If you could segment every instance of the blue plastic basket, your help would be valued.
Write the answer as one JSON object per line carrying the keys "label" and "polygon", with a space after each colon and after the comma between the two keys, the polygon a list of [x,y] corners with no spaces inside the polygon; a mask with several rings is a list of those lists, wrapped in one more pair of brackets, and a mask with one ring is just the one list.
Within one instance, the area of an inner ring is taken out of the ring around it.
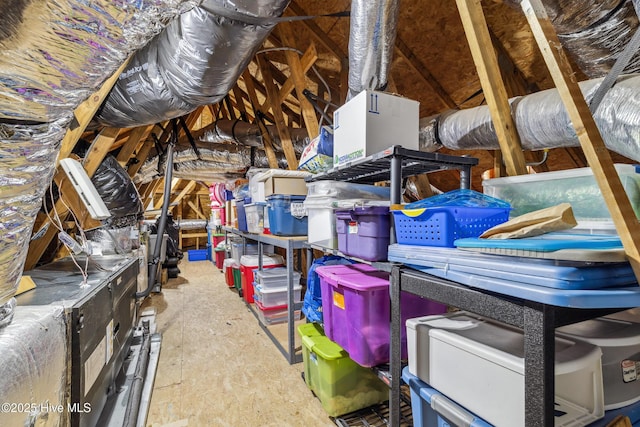
{"label": "blue plastic basket", "polygon": [[396,239],[397,243],[402,244],[425,246],[454,247],[454,240],[469,237],[477,237],[488,229],[505,222],[509,219],[509,208],[465,207],[446,206],[420,209],[393,210]]}

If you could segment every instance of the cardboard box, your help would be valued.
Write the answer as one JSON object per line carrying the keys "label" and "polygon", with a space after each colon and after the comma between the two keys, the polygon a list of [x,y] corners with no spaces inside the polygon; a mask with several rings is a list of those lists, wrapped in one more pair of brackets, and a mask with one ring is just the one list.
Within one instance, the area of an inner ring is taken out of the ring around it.
{"label": "cardboard box", "polygon": [[307,196],[307,187],[303,177],[270,177],[264,181],[264,194],[265,198],[273,194],[290,195],[300,195]]}
{"label": "cardboard box", "polygon": [[400,145],[406,148],[418,150],[419,146],[418,138],[419,122],[419,102],[387,93],[369,90],[365,90],[360,93],[334,112],[334,167],[357,159],[375,154],[395,145]]}

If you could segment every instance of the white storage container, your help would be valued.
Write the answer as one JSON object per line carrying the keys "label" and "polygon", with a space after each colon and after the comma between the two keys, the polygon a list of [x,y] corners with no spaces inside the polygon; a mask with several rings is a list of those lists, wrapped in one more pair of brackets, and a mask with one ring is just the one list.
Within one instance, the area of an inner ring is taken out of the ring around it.
{"label": "white storage container", "polygon": [[[524,384],[524,336],[521,330],[465,312],[457,312],[439,316],[429,316],[406,320],[409,363],[409,371],[462,406],[495,426],[523,426],[525,417]],[[556,417],[554,426],[584,426],[604,416],[604,408],[601,357],[601,350],[597,347],[584,341],[556,338],[555,389]]]}
{"label": "white storage container", "polygon": [[[511,216],[514,217],[529,212],[566,202],[570,203],[579,227],[583,222],[588,221],[588,226],[593,228],[593,221],[600,221],[611,222],[611,217],[601,192],[590,167],[567,170],[490,179],[482,182],[484,194],[504,200],[510,203],[512,207]],[[640,174],[637,166],[626,164],[615,164],[615,168],[637,216],[640,216]]]}
{"label": "white storage container", "polygon": [[305,200],[304,205],[308,215],[308,225],[307,242],[311,244],[316,244],[326,248],[337,249],[338,245],[336,226],[336,221],[333,204],[337,200],[333,197],[312,197],[308,196]]}
{"label": "white storage container", "polygon": [[[279,288],[287,285],[287,268],[281,268],[277,267],[256,272],[256,283],[260,284],[264,288]],[[300,285],[301,273],[294,270],[293,275],[293,285]]]}
{"label": "white storage container", "polygon": [[263,232],[263,226],[264,204],[253,203],[245,205],[245,211],[247,223],[247,227],[249,232],[258,234]]}
{"label": "white storage container", "polygon": [[390,187],[386,187],[330,180],[320,180],[306,183],[308,191],[307,197],[333,197],[337,199],[359,199],[386,200],[390,200]]}
{"label": "white storage container", "polygon": [[[264,288],[262,285],[254,283],[254,300],[259,301],[265,309],[284,305],[288,304],[287,295],[288,286],[272,288]],[[302,286],[298,284],[293,286],[294,298],[294,302],[301,302],[301,294]]]}
{"label": "white storage container", "polygon": [[605,410],[615,409],[632,404],[640,400],[640,323],[604,317],[558,328],[557,332],[569,337],[586,341],[592,344],[599,346],[602,351],[602,366]]}
{"label": "white storage container", "polygon": [[[258,255],[258,243],[248,243],[244,244],[244,250],[242,242],[233,242],[230,244],[231,248],[231,257],[235,260],[237,264],[240,264],[242,255]],[[269,244],[263,244],[263,254],[270,254],[274,252],[274,246]]]}
{"label": "white storage container", "polygon": [[334,167],[342,164],[378,153],[394,145],[400,145],[406,148],[419,150],[418,134],[419,122],[419,102],[388,93],[369,90],[364,90],[350,100],[334,112]]}

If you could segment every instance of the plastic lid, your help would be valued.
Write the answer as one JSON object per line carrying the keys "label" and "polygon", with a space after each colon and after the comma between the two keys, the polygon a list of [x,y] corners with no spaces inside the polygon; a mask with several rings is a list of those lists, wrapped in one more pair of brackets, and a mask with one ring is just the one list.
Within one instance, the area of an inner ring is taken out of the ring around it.
{"label": "plastic lid", "polygon": [[335,360],[349,357],[347,352],[340,346],[325,336],[302,336],[303,345],[316,354],[325,360]]}
{"label": "plastic lid", "polygon": [[303,195],[289,195],[277,194],[273,194],[271,195],[266,197],[267,202],[268,201],[273,200],[281,200],[300,201],[304,201],[307,197]]}
{"label": "plastic lid", "polygon": [[324,336],[324,332],[322,326],[318,323],[314,322],[312,323],[306,323],[298,326],[298,330],[299,334],[303,337],[308,336]]}
{"label": "plastic lid", "polygon": [[[263,255],[262,262],[263,266],[266,265],[280,265],[284,264],[284,258],[280,255],[274,254],[272,255]],[[259,255],[243,255],[240,259],[241,265],[251,267],[255,266],[257,267],[259,263]]]}
{"label": "plastic lid", "polygon": [[330,265],[318,266],[315,271],[319,274],[325,275],[334,274],[355,274],[371,272],[375,272],[379,271],[367,264],[357,263],[356,264],[338,265]]}
{"label": "plastic lid", "polygon": [[406,205],[404,209],[419,209],[424,208],[450,206],[504,208],[510,208],[510,204],[503,200],[498,199],[470,189],[458,189],[417,201]]}
{"label": "plastic lid", "polygon": [[355,290],[364,291],[369,291],[387,288],[389,287],[389,273],[378,271],[374,269],[373,271],[354,273],[341,273],[340,270],[328,274],[324,271],[321,275],[319,271],[318,274],[324,277],[328,277],[332,281],[338,284]]}

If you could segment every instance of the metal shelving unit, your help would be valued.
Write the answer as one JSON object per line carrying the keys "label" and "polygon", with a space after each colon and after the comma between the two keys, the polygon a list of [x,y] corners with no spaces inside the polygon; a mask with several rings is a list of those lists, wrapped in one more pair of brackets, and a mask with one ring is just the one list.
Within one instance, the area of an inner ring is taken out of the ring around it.
{"label": "metal shelving unit", "polygon": [[[252,303],[247,305],[258,321],[259,325],[287,360],[289,364],[293,364],[302,362],[302,352],[296,352],[295,340],[294,317],[295,310],[300,310],[302,307],[302,303],[294,303],[293,279],[294,266],[294,250],[308,249],[306,242],[306,236],[294,237],[283,237],[271,235],[250,233],[229,227],[222,227],[223,231],[234,234],[246,239],[254,241],[258,243],[258,268],[262,271],[262,266],[263,244],[270,244],[276,247],[285,249],[286,253],[285,257],[287,272],[287,298],[288,302],[287,319],[287,337],[288,343],[287,348],[284,348],[278,339],[273,335],[272,331],[259,320],[257,309]],[[311,257],[307,255],[307,271],[310,266],[310,261]]]}
{"label": "metal shelving unit", "polygon": [[[460,171],[460,188],[465,189],[470,188],[471,167],[478,165],[478,158],[454,156],[436,153],[429,153],[406,149],[400,146],[394,146],[377,154],[338,166],[324,173],[307,178],[307,181],[334,180],[357,183],[370,184],[381,181],[390,181],[390,204],[398,204],[402,203],[402,182],[404,178],[420,174],[452,169]],[[405,411],[406,405],[401,398],[400,382],[391,379],[401,377],[400,364],[400,336],[394,337],[394,333],[398,331],[400,319],[398,316],[396,325],[392,324],[391,361],[391,372],[379,372],[380,377],[391,386],[389,405],[385,424],[391,426],[400,426],[405,420]],[[372,263],[348,256],[335,249],[325,248],[311,244],[309,247],[370,264],[383,271],[392,271],[396,268],[393,263],[381,262]],[[397,274],[392,274],[390,284],[392,315],[392,320],[395,319],[393,310],[394,306],[399,313],[399,303],[400,293],[398,289]],[[391,235],[393,240],[395,236],[392,225]]]}

